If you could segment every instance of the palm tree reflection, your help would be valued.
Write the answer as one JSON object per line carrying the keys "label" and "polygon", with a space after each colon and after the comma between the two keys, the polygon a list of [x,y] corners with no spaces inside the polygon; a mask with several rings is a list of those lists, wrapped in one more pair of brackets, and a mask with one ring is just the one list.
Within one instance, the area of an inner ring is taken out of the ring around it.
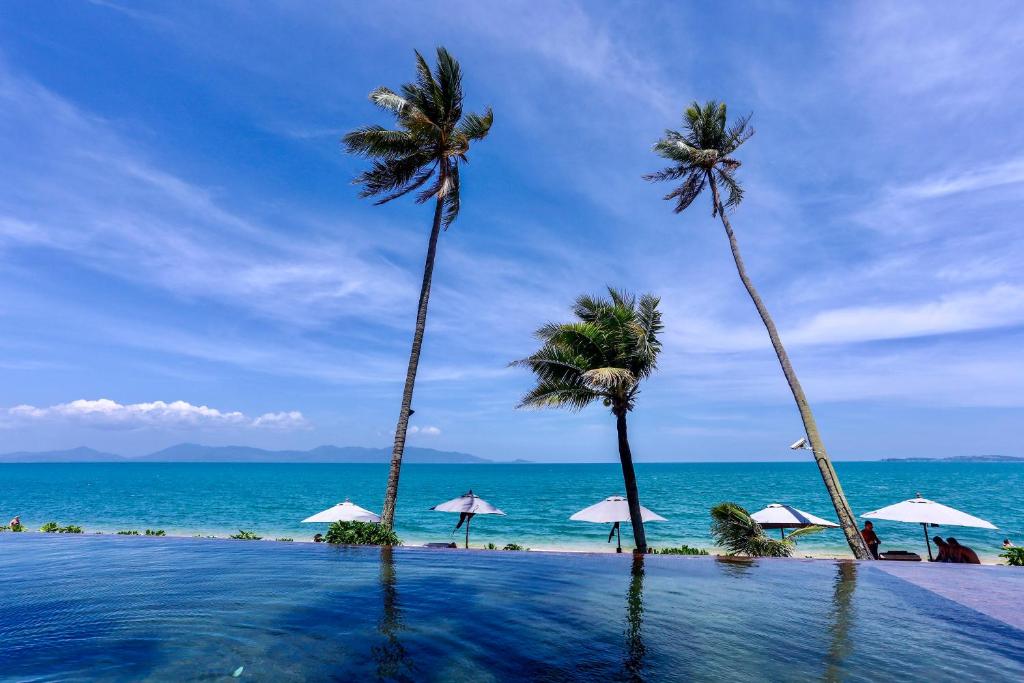
{"label": "palm tree reflection", "polygon": [[380,572],[379,576],[382,600],[382,614],[378,626],[378,631],[383,638],[381,643],[372,647],[372,653],[377,666],[377,680],[412,681],[413,664],[397,635],[405,629],[402,619],[400,604],[396,585],[397,581],[393,558],[393,548],[389,546],[380,546]]}
{"label": "palm tree reflection", "polygon": [[626,658],[625,665],[626,677],[630,680],[638,681],[643,680],[642,674],[643,662],[646,652],[641,631],[644,610],[643,597],[643,588],[645,572],[644,567],[644,554],[634,553],[631,571],[631,579],[627,595],[627,621],[625,634],[626,640]]}
{"label": "palm tree reflection", "polygon": [[833,588],[833,608],[830,615],[831,621],[829,629],[831,641],[827,657],[827,666],[824,677],[825,681],[840,681],[846,678],[844,664],[851,651],[852,645],[850,634],[854,619],[854,609],[853,598],[856,586],[857,564],[850,561],[839,561]]}

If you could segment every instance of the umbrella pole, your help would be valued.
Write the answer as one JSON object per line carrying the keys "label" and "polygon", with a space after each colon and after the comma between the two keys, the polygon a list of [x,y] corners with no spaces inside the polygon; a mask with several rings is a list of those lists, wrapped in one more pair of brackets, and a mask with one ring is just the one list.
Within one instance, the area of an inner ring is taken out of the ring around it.
{"label": "umbrella pole", "polygon": [[780,539],[784,541],[785,539],[785,531],[783,527],[780,527]]}
{"label": "umbrella pole", "polygon": [[933,558],[930,544],[930,540],[928,534],[928,530],[927,523],[921,523],[924,531],[924,535],[926,540],[926,544],[928,549],[928,553],[929,561],[933,561]]}
{"label": "umbrella pole", "polygon": [[469,548],[470,525],[472,517],[471,515],[467,517],[466,524],[465,549]]}
{"label": "umbrella pole", "polygon": [[621,538],[621,524],[616,521],[617,539],[617,553],[622,553]]}

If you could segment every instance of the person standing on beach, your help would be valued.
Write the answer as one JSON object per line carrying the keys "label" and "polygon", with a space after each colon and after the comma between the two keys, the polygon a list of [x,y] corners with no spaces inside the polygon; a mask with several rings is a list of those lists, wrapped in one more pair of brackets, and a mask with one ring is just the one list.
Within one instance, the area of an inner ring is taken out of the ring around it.
{"label": "person standing on beach", "polygon": [[878,549],[880,542],[873,528],[873,523],[870,521],[866,521],[864,527],[861,531],[861,535],[864,541],[875,560],[879,558]]}

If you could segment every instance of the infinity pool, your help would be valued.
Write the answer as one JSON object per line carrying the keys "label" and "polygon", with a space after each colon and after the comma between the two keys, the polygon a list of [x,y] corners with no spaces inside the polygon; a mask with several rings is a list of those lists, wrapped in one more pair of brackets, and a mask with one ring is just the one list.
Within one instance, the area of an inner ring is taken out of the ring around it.
{"label": "infinity pool", "polygon": [[1012,568],[918,565],[893,572],[875,565],[822,561],[725,562],[709,558],[649,556],[636,563],[630,556],[336,547],[268,542],[7,533],[0,536],[0,680],[234,680],[407,680],[411,681],[572,680],[1024,680],[1024,630],[940,596],[925,585],[955,585],[958,592],[978,592],[1024,602],[1024,572]]}

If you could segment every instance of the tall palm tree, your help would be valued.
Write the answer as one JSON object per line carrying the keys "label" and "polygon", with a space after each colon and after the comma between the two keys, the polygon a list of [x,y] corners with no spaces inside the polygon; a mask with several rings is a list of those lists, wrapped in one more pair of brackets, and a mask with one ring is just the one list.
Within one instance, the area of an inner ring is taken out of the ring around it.
{"label": "tall palm tree", "polygon": [[628,440],[626,414],[634,408],[641,382],[654,372],[661,345],[658,336],[663,327],[658,298],[648,294],[638,298],[609,287],[609,299],[584,295],[577,298],[573,310],[577,322],[545,324],[535,334],[542,343],[541,348],[529,357],[512,363],[532,370],[537,380],[537,385],[522,398],[519,407],[563,407],[577,412],[598,399],[616,416],[619,453],[634,539],[638,553],[647,553],[647,547],[631,451]]}
{"label": "tall palm tree", "polygon": [[[822,440],[811,409],[770,314],[747,274],[727,212],[740,204],[744,190],[734,176],[741,163],[731,155],[754,134],[747,115],[728,126],[725,103],[710,101],[704,105],[694,102],[684,112],[682,133],[669,129],[653,150],[672,164],[661,171],[644,176],[648,181],[683,181],[663,198],[675,201],[675,213],[682,213],[709,186],[711,191],[713,217],[719,217],[725,230],[738,273],[765,326],[799,411],[810,446],[850,547],[857,559],[872,559],[857,528],[856,522]],[[723,203],[720,186],[727,196]]]}
{"label": "tall palm tree", "polygon": [[381,86],[369,94],[370,100],[396,118],[397,130],[375,125],[364,126],[345,135],[342,143],[348,152],[373,160],[372,167],[352,181],[362,187],[360,196],[377,198],[376,204],[383,204],[414,192],[417,204],[434,200],[434,214],[422,279],[415,329],[395,435],[389,475],[381,519],[382,524],[391,529],[393,525],[398,486],[416,376],[424,333],[438,237],[442,228],[447,229],[457,218],[460,208],[460,165],[468,162],[469,144],[487,137],[494,115],[488,106],[484,114],[464,113],[461,69],[458,62],[442,47],[438,47],[436,67],[433,72],[421,54],[415,51],[417,76],[415,82],[403,85],[398,93]]}

